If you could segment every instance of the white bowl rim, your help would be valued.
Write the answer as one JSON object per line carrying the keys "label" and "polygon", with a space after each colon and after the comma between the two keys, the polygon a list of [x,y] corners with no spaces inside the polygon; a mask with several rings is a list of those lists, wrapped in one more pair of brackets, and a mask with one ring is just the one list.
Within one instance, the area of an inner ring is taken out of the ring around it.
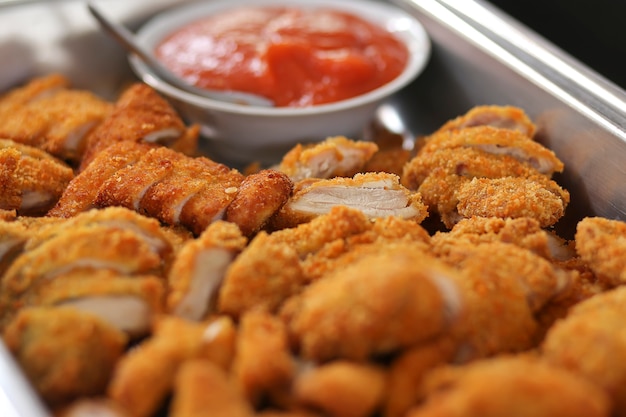
{"label": "white bowl rim", "polygon": [[264,6],[281,5],[299,7],[331,8],[351,12],[386,28],[404,42],[409,50],[409,61],[400,75],[386,84],[359,96],[331,103],[302,107],[267,107],[242,105],[220,101],[198,96],[174,87],[153,74],[147,66],[135,56],[129,55],[129,61],[132,68],[142,80],[164,94],[197,107],[236,114],[262,116],[299,117],[309,115],[316,115],[345,110],[383,100],[413,81],[425,68],[431,53],[431,42],[426,30],[416,18],[395,5],[382,0],[213,0],[208,2],[192,3],[174,7],[156,15],[144,24],[137,32],[137,40],[144,46],[150,48],[155,47],[157,42],[180,26],[219,11],[242,6]]}

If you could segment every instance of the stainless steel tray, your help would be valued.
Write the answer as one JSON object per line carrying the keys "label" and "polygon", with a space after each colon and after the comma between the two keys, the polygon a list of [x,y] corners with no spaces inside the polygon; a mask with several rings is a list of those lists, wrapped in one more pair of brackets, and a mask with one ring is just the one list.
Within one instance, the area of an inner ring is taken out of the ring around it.
{"label": "stainless steel tray", "polygon": [[[430,133],[445,121],[481,104],[507,104],[522,107],[539,126],[538,139],[556,152],[565,163],[566,171],[557,179],[572,193],[572,203],[565,218],[559,224],[565,237],[572,232],[571,225],[584,216],[592,214],[626,221],[626,92],[602,77],[486,2],[465,0],[389,0],[417,16],[429,32],[433,47],[431,60],[425,71],[416,81],[381,108],[381,116],[396,116],[400,126],[415,135]],[[134,79],[122,51],[98,30],[82,2],[39,2],[25,1],[23,5],[0,8],[0,54],[3,64],[0,74],[0,92],[26,79],[52,71],[61,71],[69,76],[77,87],[87,88],[105,97],[115,97],[127,82]],[[0,342],[0,415],[14,417],[43,417],[48,415],[3,345]],[[160,9],[182,1],[164,0],[110,0],[102,2],[111,15],[135,27]]]}

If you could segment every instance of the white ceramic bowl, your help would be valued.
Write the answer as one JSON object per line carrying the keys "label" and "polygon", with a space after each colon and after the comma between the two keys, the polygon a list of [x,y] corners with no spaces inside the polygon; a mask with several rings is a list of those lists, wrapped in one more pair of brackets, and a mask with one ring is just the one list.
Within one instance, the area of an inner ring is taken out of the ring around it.
{"label": "white ceramic bowl", "polygon": [[199,123],[202,127],[202,136],[208,140],[203,145],[211,156],[230,162],[241,163],[256,161],[268,163],[276,161],[277,157],[295,144],[322,140],[329,136],[342,135],[357,139],[372,118],[378,106],[390,96],[414,80],[424,68],[430,55],[430,41],[426,32],[418,20],[397,7],[383,1],[359,0],[215,0],[180,6],[161,13],[142,26],[137,34],[138,42],[152,50],[167,35],[176,29],[199,18],[231,8],[248,5],[259,6],[282,5],[304,8],[323,7],[349,12],[389,30],[409,48],[409,61],[401,74],[389,83],[362,95],[333,103],[300,108],[288,107],[257,107],[227,103],[201,97],[178,89],[156,77],[143,63],[134,57],[130,57],[131,66],[140,78],[170,100],[184,118],[191,123]]}

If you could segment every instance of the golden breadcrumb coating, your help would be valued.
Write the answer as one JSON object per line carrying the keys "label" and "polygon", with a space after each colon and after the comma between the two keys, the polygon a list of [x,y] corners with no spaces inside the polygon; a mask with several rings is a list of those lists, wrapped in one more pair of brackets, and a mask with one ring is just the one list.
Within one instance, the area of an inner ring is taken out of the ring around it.
{"label": "golden breadcrumb coating", "polygon": [[200,320],[209,312],[213,310],[217,293],[227,269],[237,254],[245,248],[247,241],[235,224],[222,221],[217,221],[209,226],[198,238],[188,241],[180,250],[168,274],[168,286],[167,305],[168,311],[172,314],[192,320]]}
{"label": "golden breadcrumb coating", "polygon": [[336,358],[363,360],[384,354],[389,354],[440,335],[459,319],[461,301],[450,277],[458,274],[454,270],[408,246],[404,251],[398,248],[358,259],[354,263],[312,283],[300,294],[285,304],[281,314],[287,322],[290,333],[303,358],[319,361],[324,361]]}
{"label": "golden breadcrumb coating", "polygon": [[273,395],[280,395],[284,392],[288,392],[296,370],[294,359],[290,353],[287,332],[284,323],[274,315],[257,310],[245,313],[241,318],[237,340],[236,355],[234,359],[232,372],[233,378],[237,386],[253,406],[260,406],[263,400]]}
{"label": "golden breadcrumb coating", "polygon": [[69,218],[96,206],[94,202],[102,185],[120,169],[135,162],[153,147],[149,145],[131,142],[120,142],[110,146],[97,155],[89,166],[72,179],[56,204],[47,214],[47,216]]}
{"label": "golden breadcrumb coating", "polygon": [[595,273],[614,285],[626,284],[626,222],[597,217],[585,217],[577,224],[575,238],[576,251]]}
{"label": "golden breadcrumb coating", "polygon": [[123,141],[151,143],[174,147],[181,138],[186,142],[182,149],[189,150],[187,144],[190,140],[188,130],[192,129],[197,134],[197,128],[188,128],[170,104],[153,89],[144,83],[135,83],[122,92],[110,114],[88,136],[85,150],[80,164],[79,171],[83,171],[102,150],[115,143]]}
{"label": "golden breadcrumb coating", "polygon": [[614,407],[614,416],[626,416],[626,370],[622,359],[626,350],[626,330],[623,325],[623,319],[626,309],[626,287],[618,287],[594,296],[573,306],[566,317],[558,321],[549,329],[541,346],[541,354],[549,363],[569,370],[587,379],[605,391],[611,399]]}
{"label": "golden breadcrumb coating", "polygon": [[423,399],[422,384],[424,377],[432,370],[438,367],[449,363],[453,358],[457,345],[446,335],[432,342],[406,349],[393,359],[389,367],[386,393],[382,413],[386,417],[401,417],[418,402]]}
{"label": "golden breadcrumb coating", "polygon": [[246,311],[253,309],[264,309],[271,312],[275,312],[286,298],[300,291],[305,282],[304,276],[300,263],[300,258],[296,250],[285,243],[280,241],[275,241],[265,232],[260,232],[252,239],[250,243],[234,260],[225,273],[224,280],[219,290],[217,302],[217,311],[236,317],[240,316]]}
{"label": "golden breadcrumb coating", "polygon": [[287,175],[275,170],[268,169],[249,175],[244,178],[234,199],[227,207],[224,220],[237,224],[245,236],[252,236],[264,227],[272,216],[287,202],[292,193],[293,183]]}
{"label": "golden breadcrumb coating", "polygon": [[528,217],[536,219],[542,227],[547,227],[555,224],[564,214],[566,208],[570,201],[569,192],[563,189],[553,180],[549,180],[542,176],[525,178],[519,177],[506,177],[495,179],[483,179],[475,178],[461,185],[456,192],[456,197],[459,201],[457,208],[459,214],[466,218],[474,216],[510,218]]}
{"label": "golden breadcrumb coating", "polygon": [[277,169],[287,175],[295,182],[308,178],[326,179],[336,177],[351,177],[362,170],[365,165],[379,148],[374,142],[355,141],[342,136],[335,136],[313,145],[305,146],[298,144],[284,155]]}
{"label": "golden breadcrumb coating", "polygon": [[424,405],[416,407],[406,415],[412,417],[440,416],[445,417],[492,417],[504,415],[514,417],[529,416],[546,417],[558,415],[596,417],[607,417],[611,415],[611,408],[607,396],[587,380],[569,372],[550,365],[539,359],[528,356],[506,356],[476,362],[458,367],[449,366],[435,369],[425,378],[424,387],[427,397]]}
{"label": "golden breadcrumb coating", "polygon": [[482,105],[472,107],[468,112],[444,123],[437,131],[438,132],[453,130],[458,130],[470,127],[487,125],[488,126],[518,131],[529,137],[533,137],[536,130],[535,125],[523,109],[513,106]]}
{"label": "golden breadcrumb coating", "polygon": [[325,364],[311,367],[301,372],[294,381],[293,394],[297,403],[322,411],[331,416],[356,417],[365,417],[373,415],[379,408],[382,402],[385,391],[386,373],[383,367],[368,363],[359,363],[342,360],[338,360]]}
{"label": "golden breadcrumb coating", "polygon": [[127,340],[126,335],[95,316],[70,308],[57,307],[24,309],[10,324],[4,334],[4,341],[19,363],[30,381],[41,396],[48,404],[59,405],[82,396],[102,395],[110,378],[112,368],[125,349]]}
{"label": "golden breadcrumb coating", "polygon": [[252,417],[256,415],[253,409],[226,373],[210,362],[205,360],[196,359],[185,362],[177,373],[174,385],[174,394],[169,417],[192,417],[215,416],[244,417]]}

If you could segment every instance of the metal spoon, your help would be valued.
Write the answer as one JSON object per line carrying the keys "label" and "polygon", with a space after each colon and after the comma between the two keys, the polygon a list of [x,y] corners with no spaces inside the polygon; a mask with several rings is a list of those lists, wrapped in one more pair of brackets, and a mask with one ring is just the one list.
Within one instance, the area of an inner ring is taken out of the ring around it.
{"label": "metal spoon", "polygon": [[197,87],[187,82],[173,73],[162,64],[150,53],[137,43],[132,33],[123,26],[115,23],[106,18],[93,4],[88,2],[87,6],[90,12],[107,32],[124,47],[140,59],[151,68],[155,75],[169,83],[183,90],[215,100],[240,104],[244,104],[254,106],[271,107],[275,104],[269,99],[255,94],[233,91],[219,91],[206,89]]}

